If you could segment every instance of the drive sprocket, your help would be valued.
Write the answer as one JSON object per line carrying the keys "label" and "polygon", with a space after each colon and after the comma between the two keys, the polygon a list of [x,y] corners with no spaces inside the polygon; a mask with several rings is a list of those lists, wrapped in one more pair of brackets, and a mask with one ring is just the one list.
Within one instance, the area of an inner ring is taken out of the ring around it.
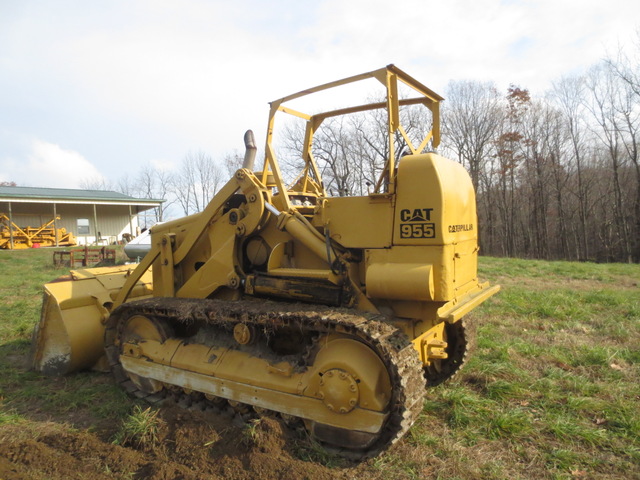
{"label": "drive sprocket", "polygon": [[449,355],[446,359],[431,361],[430,365],[424,366],[424,375],[426,379],[428,387],[436,386],[454,377],[460,370],[467,359],[468,347],[467,337],[464,318],[456,322],[445,324],[444,337],[447,343],[446,353]]}

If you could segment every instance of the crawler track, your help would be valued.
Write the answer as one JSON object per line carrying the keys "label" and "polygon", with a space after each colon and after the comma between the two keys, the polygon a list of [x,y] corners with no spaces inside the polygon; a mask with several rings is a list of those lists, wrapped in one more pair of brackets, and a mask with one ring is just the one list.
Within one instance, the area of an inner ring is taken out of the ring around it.
{"label": "crawler track", "polygon": [[[337,332],[356,337],[375,351],[382,361],[390,377],[392,390],[388,417],[373,443],[366,450],[349,450],[325,443],[325,448],[350,458],[362,459],[377,455],[392,445],[406,433],[422,410],[425,389],[422,365],[412,344],[406,336],[379,316],[350,311],[298,304],[290,304],[265,301],[245,300],[232,302],[216,300],[200,300],[172,298],[154,298],[124,304],[113,312],[106,325],[105,342],[107,355],[115,378],[128,393],[155,403],[171,397],[166,388],[159,393],[149,394],[142,391],[130,379],[120,363],[120,343],[121,329],[124,321],[134,315],[140,315],[183,328],[200,325],[209,325],[229,329],[239,322],[252,326],[264,335],[280,327],[294,328],[314,338],[323,334]],[[313,362],[313,341],[307,351],[299,368],[307,368],[306,361]],[[204,397],[194,392],[187,401],[204,401]]]}
{"label": "crawler track", "polygon": [[449,344],[447,351],[449,355],[447,359],[424,368],[424,374],[428,387],[436,386],[456,376],[467,360],[468,352],[468,346],[466,330],[466,325],[464,319],[460,319],[459,321],[445,326],[447,334],[447,340]]}

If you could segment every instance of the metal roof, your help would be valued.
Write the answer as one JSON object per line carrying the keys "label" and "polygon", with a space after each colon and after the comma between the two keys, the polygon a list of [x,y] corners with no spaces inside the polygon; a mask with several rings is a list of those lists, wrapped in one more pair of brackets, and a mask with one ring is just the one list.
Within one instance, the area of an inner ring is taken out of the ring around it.
{"label": "metal roof", "polygon": [[164,202],[164,199],[146,199],[136,198],[117,192],[112,191],[46,188],[26,187],[0,186],[0,201],[47,203],[78,203],[85,204],[89,203],[108,204],[120,204],[152,206],[157,206]]}

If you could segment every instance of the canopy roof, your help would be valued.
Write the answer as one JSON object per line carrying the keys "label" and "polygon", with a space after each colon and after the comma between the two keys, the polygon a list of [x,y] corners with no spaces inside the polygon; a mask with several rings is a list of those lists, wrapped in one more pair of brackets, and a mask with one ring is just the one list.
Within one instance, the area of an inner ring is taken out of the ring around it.
{"label": "canopy roof", "polygon": [[136,198],[113,191],[91,190],[47,188],[8,186],[0,186],[0,201],[6,202],[25,203],[48,203],[122,205],[128,205],[142,207],[146,209],[157,207],[161,205],[166,200],[162,199],[144,199]]}

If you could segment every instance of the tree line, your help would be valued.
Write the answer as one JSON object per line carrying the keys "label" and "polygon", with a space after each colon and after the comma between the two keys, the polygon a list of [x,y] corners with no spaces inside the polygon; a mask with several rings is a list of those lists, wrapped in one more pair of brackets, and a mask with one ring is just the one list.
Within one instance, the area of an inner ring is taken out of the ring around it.
{"label": "tree line", "polygon": [[445,138],[444,150],[461,161],[469,171],[477,193],[481,247],[485,254],[533,258],[633,262],[640,262],[640,160],[638,152],[640,137],[640,64],[621,54],[616,58],[602,61],[582,75],[560,78],[543,97],[534,98],[526,90],[512,85],[502,97],[493,84],[473,81],[451,82],[447,90],[443,130]]}

